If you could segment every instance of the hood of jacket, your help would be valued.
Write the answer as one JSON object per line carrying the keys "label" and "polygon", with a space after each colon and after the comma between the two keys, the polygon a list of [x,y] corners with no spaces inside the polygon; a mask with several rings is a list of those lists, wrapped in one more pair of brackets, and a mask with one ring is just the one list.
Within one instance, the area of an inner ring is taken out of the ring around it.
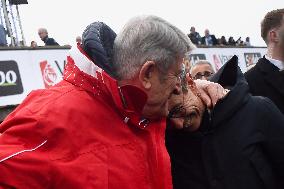
{"label": "hood of jacket", "polygon": [[142,111],[147,100],[147,96],[146,93],[137,87],[131,85],[119,86],[117,80],[115,80],[115,74],[112,59],[112,50],[114,41],[116,34],[105,24],[101,22],[94,22],[87,27],[83,34],[82,44],[72,48],[68,54],[63,79],[95,95],[104,95],[109,96],[127,124],[132,124],[144,129],[149,124],[149,120],[142,118]]}
{"label": "hood of jacket", "polygon": [[230,90],[224,98],[217,102],[216,106],[214,108],[211,113],[211,127],[213,128],[225,122],[232,117],[235,113],[241,109],[243,105],[247,102],[249,95],[249,88],[247,83],[241,70],[238,65],[238,56],[233,56],[228,62],[224,64],[224,65],[210,80],[210,81],[218,83],[226,89]]}

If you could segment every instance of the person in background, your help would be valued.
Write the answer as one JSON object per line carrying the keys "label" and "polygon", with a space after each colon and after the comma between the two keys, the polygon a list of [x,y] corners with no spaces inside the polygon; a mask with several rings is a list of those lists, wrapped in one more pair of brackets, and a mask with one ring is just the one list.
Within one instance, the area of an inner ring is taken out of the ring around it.
{"label": "person in background", "polygon": [[36,41],[31,41],[31,45],[29,45],[33,48],[36,48],[37,46],[37,45]]}
{"label": "person in background", "polygon": [[219,45],[223,46],[227,46],[228,44],[227,40],[226,40],[225,36],[221,36]]}
{"label": "person in background", "polygon": [[7,41],[6,36],[7,34],[5,29],[3,25],[1,23],[0,26],[0,46],[7,46]]}
{"label": "person in background", "polygon": [[[168,101],[171,96],[181,93],[181,75],[183,71],[183,60],[186,54],[194,48],[188,37],[177,28],[163,19],[155,16],[140,16],[131,19],[117,36],[112,29],[102,22],[94,22],[87,27],[82,36],[82,45],[73,47],[69,53],[62,82],[48,89],[33,91],[16,110],[9,115],[0,126],[0,189],[15,188],[28,189],[55,188],[66,189],[73,188],[146,189],[172,189],[172,183],[169,157],[165,145],[165,120],[169,110]],[[218,100],[224,96],[222,86],[205,81],[200,83],[198,92],[208,107],[212,107]]]}
{"label": "person in background", "polygon": [[244,43],[242,39],[241,38],[240,36],[236,42],[236,45],[239,46],[244,46]]}
{"label": "person in background", "polygon": [[269,98],[273,101],[284,115],[284,9],[278,9],[270,11],[266,14],[261,23],[261,36],[267,45],[267,53],[264,57],[259,59],[255,66],[245,73],[245,76],[248,82],[250,88],[250,92],[254,95],[259,96],[264,96]]}
{"label": "person in background", "polygon": [[192,77],[194,80],[199,79],[204,80],[208,80],[215,72],[210,62],[206,60],[198,60],[191,68],[190,73]]}
{"label": "person in background", "polygon": [[236,44],[236,42],[232,36],[230,36],[228,40],[228,45],[233,46],[237,45]]}
{"label": "person in background", "polygon": [[166,132],[166,145],[171,158],[173,183],[175,189],[207,189],[211,188],[226,189],[284,189],[284,117],[272,101],[267,98],[256,96],[252,96],[249,92],[249,87],[238,65],[238,60],[237,56],[233,56],[217,73],[212,76],[211,81],[217,82],[222,85],[225,89],[226,96],[218,102],[213,109],[207,109],[200,100],[193,84],[192,80],[188,79],[188,85],[182,83],[182,86],[187,86],[180,95],[172,96],[169,104],[170,110],[168,121],[168,126]]}
{"label": "person in background", "polygon": [[82,40],[81,36],[77,36],[76,39],[76,43],[77,45],[81,45],[82,44]]}
{"label": "person in background", "polygon": [[201,44],[203,45],[210,46],[217,45],[217,43],[218,43],[216,38],[215,35],[210,34],[209,30],[207,28],[204,33],[205,33],[205,36],[201,38]]}
{"label": "person in background", "polygon": [[250,47],[251,47],[250,38],[248,37],[246,37],[244,44],[245,46]]}
{"label": "person in background", "polygon": [[59,46],[59,45],[54,39],[49,37],[48,34],[48,32],[46,28],[39,28],[38,30],[38,34],[40,38],[45,44],[45,46]]}
{"label": "person in background", "polygon": [[190,34],[188,34],[189,39],[190,37],[191,42],[195,44],[196,45],[202,44],[201,43],[201,37],[199,33],[197,31],[196,33],[195,27],[191,27],[190,30]]}

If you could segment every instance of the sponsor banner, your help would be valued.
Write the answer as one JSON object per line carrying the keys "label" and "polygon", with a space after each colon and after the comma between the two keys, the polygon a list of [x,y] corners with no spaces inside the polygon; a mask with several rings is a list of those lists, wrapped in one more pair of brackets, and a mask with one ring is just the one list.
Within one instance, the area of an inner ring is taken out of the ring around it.
{"label": "sponsor banner", "polygon": [[[27,95],[33,90],[38,89],[49,88],[62,80],[62,76],[65,64],[66,64],[66,57],[69,49],[45,49],[31,50],[27,49],[25,50],[0,50],[0,106],[13,105],[20,104]],[[199,60],[207,59],[211,63],[215,70],[220,69],[233,55],[237,55],[239,59],[239,65],[242,71],[244,72],[256,63],[258,59],[266,54],[266,48],[198,48],[193,50],[189,58],[190,63],[194,64]]]}
{"label": "sponsor banner", "polygon": [[9,60],[5,61],[0,61],[0,96],[6,96],[19,94],[23,93],[23,87],[22,83],[21,78],[18,67],[17,62]]}
{"label": "sponsor banner", "polygon": [[66,64],[66,57],[69,49],[40,49],[38,50],[1,50],[0,53],[0,106],[13,105],[20,104],[23,100],[32,90],[39,89],[48,88],[52,86],[62,80],[62,76],[65,64]]}
{"label": "sponsor banner", "polygon": [[261,58],[261,53],[257,52],[258,53],[244,53],[245,63],[246,61],[246,66],[248,67],[252,65],[257,63],[258,59]]}
{"label": "sponsor banner", "polygon": [[189,59],[192,65],[194,65],[197,61],[202,60],[206,60],[206,55],[204,54],[197,54],[193,53],[195,54],[190,54],[189,57]]}
{"label": "sponsor banner", "polygon": [[189,57],[190,61],[191,59],[191,64],[194,65],[195,64],[197,60],[201,59],[201,56],[203,59],[205,54],[205,59],[208,60],[216,71],[220,69],[231,57],[235,55],[238,56],[239,64],[240,69],[241,68],[242,72],[245,72],[253,66],[257,62],[259,58],[263,57],[266,53],[266,48],[198,48],[194,50],[193,50],[191,55]]}

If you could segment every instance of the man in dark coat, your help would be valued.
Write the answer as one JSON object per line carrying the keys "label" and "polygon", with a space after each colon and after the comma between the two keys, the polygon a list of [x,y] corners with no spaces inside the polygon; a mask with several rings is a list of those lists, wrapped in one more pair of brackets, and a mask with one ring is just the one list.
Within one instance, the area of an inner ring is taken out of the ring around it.
{"label": "man in dark coat", "polygon": [[279,10],[274,10],[266,14],[261,24],[261,33],[262,37],[266,43],[268,51],[266,55],[258,61],[256,65],[251,69],[244,74],[246,78],[250,88],[250,92],[254,95],[260,96],[264,96],[269,98],[273,101],[284,115],[284,9],[277,9]]}
{"label": "man in dark coat", "polygon": [[45,44],[45,46],[59,46],[59,44],[52,38],[48,37],[48,33],[47,29],[43,28],[41,28],[38,30],[38,34],[41,39]]}
{"label": "man in dark coat", "polygon": [[191,27],[190,30],[190,34],[188,34],[188,36],[192,42],[193,43],[196,45],[202,44],[201,43],[201,37],[199,33],[197,31],[196,33],[195,27]]}
{"label": "man in dark coat", "polygon": [[211,46],[217,45],[218,43],[216,38],[215,35],[211,35],[208,29],[206,29],[205,32],[205,36],[201,38],[201,43],[202,45]]}
{"label": "man in dark coat", "polygon": [[[207,189],[211,188],[226,189],[277,189],[284,188],[284,117],[278,109],[268,98],[252,96],[248,91],[248,86],[241,71],[238,66],[238,61],[235,55],[212,79],[220,84],[230,90],[224,98],[216,104],[215,108],[210,113],[206,111],[202,114],[202,108],[197,107],[200,105],[190,105],[185,94],[183,100],[183,105],[186,109],[184,117],[190,119],[180,124],[176,121],[178,113],[170,111],[170,115],[175,125],[180,130],[172,129],[173,123],[170,123],[166,134],[166,144],[171,158],[172,166],[173,183],[175,189],[183,189],[187,188],[198,189]],[[203,116],[201,126],[199,127],[198,121]]]}

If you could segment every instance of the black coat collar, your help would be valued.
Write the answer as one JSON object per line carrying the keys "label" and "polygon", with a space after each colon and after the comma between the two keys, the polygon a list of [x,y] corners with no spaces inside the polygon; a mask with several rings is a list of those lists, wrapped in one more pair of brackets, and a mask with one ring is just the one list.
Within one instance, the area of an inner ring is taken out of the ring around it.
{"label": "black coat collar", "polygon": [[220,84],[225,88],[231,89],[230,91],[222,100],[218,101],[211,113],[211,127],[215,127],[221,124],[231,118],[234,114],[238,112],[241,107],[246,103],[249,97],[249,88],[247,83],[242,72],[238,66],[238,56],[233,56],[211,79],[211,81],[216,82]]}
{"label": "black coat collar", "polygon": [[216,105],[211,114],[211,125],[213,128],[220,125],[228,120],[241,109],[241,108],[248,100],[250,95],[249,94],[249,88],[246,82],[239,82],[234,86],[224,99],[220,100]]}
{"label": "black coat collar", "polygon": [[272,64],[270,61],[265,58],[261,58],[258,62],[255,67],[257,67],[254,69],[259,69],[259,70],[263,75],[266,82],[267,82],[278,91],[283,95],[284,95],[284,76],[279,72],[279,68]]}

